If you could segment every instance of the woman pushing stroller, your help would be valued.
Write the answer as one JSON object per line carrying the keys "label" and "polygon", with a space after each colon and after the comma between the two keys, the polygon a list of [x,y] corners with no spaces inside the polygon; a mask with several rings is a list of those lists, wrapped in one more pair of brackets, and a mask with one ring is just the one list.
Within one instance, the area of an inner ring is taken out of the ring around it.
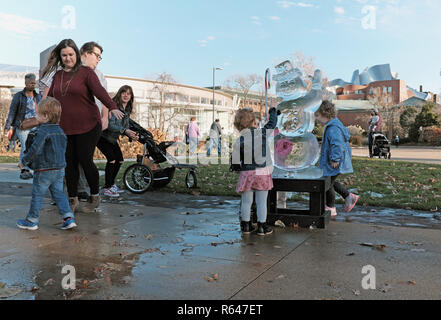
{"label": "woman pushing stroller", "polygon": [[124,117],[122,119],[118,119],[113,115],[109,115],[107,109],[103,108],[103,116],[109,116],[109,120],[109,124],[107,130],[103,131],[97,146],[100,151],[104,154],[107,160],[105,171],[105,178],[104,195],[111,197],[118,197],[123,191],[116,186],[115,181],[117,175],[124,161],[124,158],[118,142],[120,136],[125,135],[136,142],[139,137],[137,133],[129,129],[129,121],[133,108],[134,100],[133,89],[129,86],[125,85],[120,88],[113,100],[117,105],[120,111],[124,113]]}

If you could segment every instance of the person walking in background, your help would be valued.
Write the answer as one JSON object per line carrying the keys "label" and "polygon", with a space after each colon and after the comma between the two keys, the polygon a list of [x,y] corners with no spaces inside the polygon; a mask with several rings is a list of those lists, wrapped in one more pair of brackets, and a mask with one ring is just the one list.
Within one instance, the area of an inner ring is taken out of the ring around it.
{"label": "person walking in background", "polygon": [[[275,128],[277,123],[277,111],[274,107],[269,111],[270,117],[268,123],[261,129],[255,128],[258,124],[254,112],[251,108],[244,108],[236,112],[234,123],[235,128],[240,132],[240,137],[235,143],[233,148],[232,163],[232,171],[238,171],[240,174],[236,188],[236,192],[241,194],[241,230],[243,234],[249,234],[255,230],[251,221],[251,209],[254,193],[256,197],[258,224],[257,235],[264,236],[273,233],[273,229],[266,224],[267,220],[267,210],[268,192],[273,189],[271,152],[269,144],[267,140],[271,135],[267,131]],[[262,159],[256,159],[256,155],[261,155]]]}
{"label": "person walking in background", "polygon": [[129,129],[129,121],[133,108],[134,100],[133,89],[129,86],[123,86],[118,91],[113,100],[118,106],[120,111],[124,113],[124,117],[122,119],[118,119],[112,114],[107,129],[103,131],[97,145],[98,149],[106,156],[107,162],[105,170],[105,178],[104,195],[111,197],[118,197],[123,191],[115,185],[115,180],[120,168],[124,161],[124,158],[120,147],[118,144],[119,137],[124,134],[134,141],[138,140],[138,134]]}
{"label": "person walking in background", "polygon": [[196,118],[191,116],[191,120],[187,127],[186,131],[189,138],[189,152],[190,156],[191,156],[195,155],[199,142],[200,132],[199,128],[196,122]]}
{"label": "person walking in background", "polygon": [[371,118],[369,122],[369,134],[368,138],[369,148],[369,157],[373,159],[373,137],[374,133],[381,132],[382,130],[382,120],[381,116],[380,116],[377,108],[373,108],[371,111]]}
{"label": "person walking in background", "polygon": [[4,130],[5,134],[8,134],[10,129],[15,130],[21,146],[20,157],[20,170],[21,168],[20,178],[24,180],[30,179],[33,177],[29,167],[23,165],[22,161],[26,147],[26,141],[30,130],[22,130],[20,127],[24,120],[36,117],[36,106],[41,100],[41,95],[35,91],[36,85],[36,76],[33,74],[27,74],[25,77],[25,88],[20,92],[14,95],[10,107]]}
{"label": "person walking in background", "polygon": [[66,136],[58,124],[61,116],[61,105],[55,98],[47,98],[42,100],[37,109],[36,118],[40,125],[35,130],[32,143],[28,142],[30,145],[23,158],[23,163],[34,169],[34,175],[31,204],[27,217],[17,222],[17,226],[22,229],[29,230],[37,230],[43,199],[48,189],[50,190],[52,197],[55,201],[63,221],[61,229],[66,230],[77,227],[74,217],[67,198],[63,191],[64,172],[66,164],[65,155],[67,140]]}
{"label": "person walking in background", "polygon": [[399,146],[400,140],[398,136],[396,136],[394,140],[394,142],[396,146],[397,149]]}
{"label": "person walking in background", "polygon": [[222,149],[221,145],[222,129],[219,119],[216,119],[211,126],[210,131],[210,139],[207,151],[208,158],[211,154],[211,150],[213,146],[217,147],[218,152],[218,156],[221,157],[222,153],[221,149]]}
{"label": "person walking in background", "polygon": [[325,126],[323,137],[321,151],[320,166],[324,171],[324,177],[331,177],[331,186],[329,190],[326,194],[326,210],[331,212],[331,216],[337,216],[337,211],[335,205],[335,192],[339,193],[345,200],[345,212],[350,212],[359,200],[359,196],[353,194],[348,192],[344,185],[336,180],[339,175],[353,173],[352,158],[352,151],[349,143],[350,137],[349,131],[341,122],[337,117],[337,113],[335,105],[330,102],[325,100],[321,105],[315,116],[316,120]]}
{"label": "person walking in background", "polygon": [[99,177],[98,170],[93,160],[94,151],[101,134],[101,115],[95,101],[94,95],[104,104],[117,119],[121,119],[124,115],[102,86],[95,72],[91,69],[82,65],[80,52],[72,39],[65,39],[55,48],[52,55],[56,60],[54,64],[59,65],[64,69],[55,73],[48,95],[59,100],[62,107],[60,125],[66,134],[68,140],[66,154],[66,182],[69,195],[69,200],[73,213],[79,204],[78,197],[79,163],[83,167],[91,193],[89,201],[85,210],[92,211],[100,205],[99,188]]}

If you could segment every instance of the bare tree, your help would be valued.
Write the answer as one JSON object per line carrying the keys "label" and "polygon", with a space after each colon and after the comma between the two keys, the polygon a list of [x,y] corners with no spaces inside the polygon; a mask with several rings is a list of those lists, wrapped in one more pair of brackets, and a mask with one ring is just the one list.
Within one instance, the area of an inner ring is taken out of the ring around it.
{"label": "bare tree", "polygon": [[302,51],[296,51],[292,56],[292,60],[295,68],[297,68],[303,71],[306,76],[313,76],[316,69],[317,69],[315,63],[315,58],[306,56]]}
{"label": "bare tree", "polygon": [[151,93],[150,100],[151,101],[149,111],[151,119],[154,125],[154,129],[158,129],[162,132],[168,134],[171,127],[172,120],[179,114],[181,113],[181,108],[185,108],[185,103],[189,103],[189,97],[185,96],[177,90],[176,82],[172,75],[164,72],[157,76],[154,86]]}
{"label": "bare tree", "polygon": [[[315,63],[315,57],[305,55],[302,51],[296,51],[291,57],[295,68],[299,69],[304,73],[305,77],[305,81],[308,86],[308,90],[310,90],[312,86],[311,78],[313,77],[315,72],[318,68]],[[323,95],[323,99],[326,100],[326,99],[330,100],[335,96],[329,91],[324,89]],[[326,74],[322,71],[322,87],[324,88],[328,87],[328,78]]]}
{"label": "bare tree", "polygon": [[238,90],[242,95],[243,105],[247,105],[248,100],[248,96],[252,88],[256,85],[263,83],[263,77],[256,74],[251,74],[249,75],[235,75],[231,77],[226,80],[225,84],[228,88]]}

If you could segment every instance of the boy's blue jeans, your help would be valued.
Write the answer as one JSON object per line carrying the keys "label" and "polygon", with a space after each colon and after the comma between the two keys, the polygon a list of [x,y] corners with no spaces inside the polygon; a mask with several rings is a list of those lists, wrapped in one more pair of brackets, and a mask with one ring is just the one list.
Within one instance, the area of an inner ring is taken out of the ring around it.
{"label": "boy's blue jeans", "polygon": [[63,219],[74,218],[74,214],[71,210],[68,199],[63,191],[64,169],[56,170],[38,172],[34,172],[31,206],[26,219],[36,224],[39,224],[39,218],[42,205],[43,199],[48,189],[50,190],[53,200],[56,202],[59,212]]}

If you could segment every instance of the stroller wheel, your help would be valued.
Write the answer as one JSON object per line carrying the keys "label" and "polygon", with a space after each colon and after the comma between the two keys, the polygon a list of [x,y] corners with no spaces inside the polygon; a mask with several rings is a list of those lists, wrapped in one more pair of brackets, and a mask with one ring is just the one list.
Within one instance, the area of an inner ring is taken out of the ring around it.
{"label": "stroller wheel", "polygon": [[195,172],[196,171],[189,171],[186,176],[186,181],[185,179],[186,185],[188,189],[197,188],[197,176]]}
{"label": "stroller wheel", "polygon": [[153,181],[153,174],[150,168],[144,165],[140,164],[134,164],[126,169],[124,176],[124,183],[127,189],[133,193],[140,194],[147,192],[151,188]]}

